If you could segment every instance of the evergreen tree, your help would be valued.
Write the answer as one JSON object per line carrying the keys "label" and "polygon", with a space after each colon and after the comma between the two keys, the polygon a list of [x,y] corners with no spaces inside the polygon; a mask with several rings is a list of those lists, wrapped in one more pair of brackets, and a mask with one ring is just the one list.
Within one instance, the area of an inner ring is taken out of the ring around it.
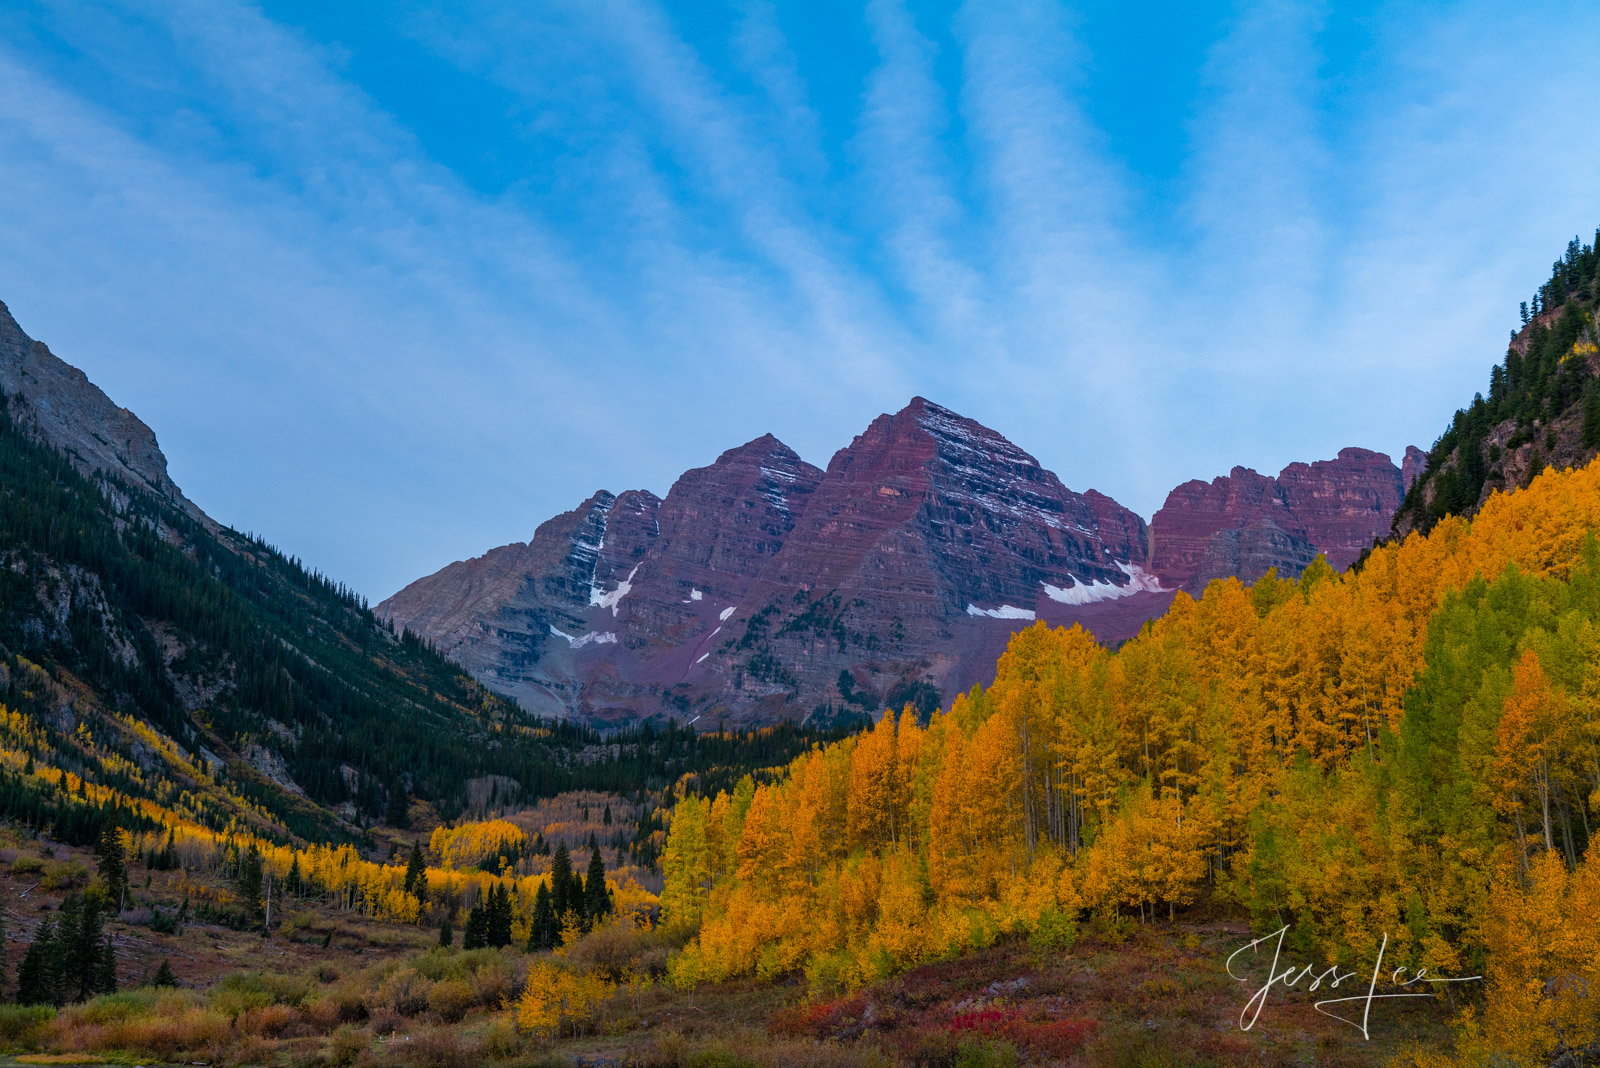
{"label": "evergreen tree", "polygon": [[291,867],[285,879],[285,888],[287,893],[294,896],[300,896],[303,886],[303,879],[298,862],[297,853],[292,860]]}
{"label": "evergreen tree", "polygon": [[532,921],[527,945],[528,951],[546,950],[555,948],[559,933],[559,922],[552,904],[552,897],[549,887],[541,882],[536,893]]}
{"label": "evergreen tree", "polygon": [[114,993],[118,988],[114,942],[108,933],[100,948],[94,976],[93,989],[95,993]]}
{"label": "evergreen tree", "polygon": [[591,923],[598,923],[612,912],[612,903],[605,879],[605,867],[597,846],[591,853],[586,882],[585,903],[585,911]]}
{"label": "evergreen tree", "polygon": [[101,957],[104,949],[102,911],[104,900],[98,892],[91,892],[82,896],[70,893],[62,902],[57,932],[57,942],[62,962],[61,999],[70,1001],[83,1000],[95,994],[102,967]]}
{"label": "evergreen tree", "polygon": [[263,882],[263,866],[260,854],[252,844],[239,859],[237,879],[240,895],[243,899],[249,916],[253,918],[261,911],[261,894]]}
{"label": "evergreen tree", "polygon": [[177,983],[167,958],[163,958],[160,966],[154,976],[150,981],[149,985],[156,987],[176,987]]}
{"label": "evergreen tree", "polygon": [[426,863],[419,843],[414,843],[407,865],[404,881],[404,889],[406,893],[413,894],[421,901],[425,899],[427,890],[426,877]]}
{"label": "evergreen tree", "polygon": [[604,806],[602,821],[603,825],[608,826],[612,825],[613,819],[612,812],[609,803]]}
{"label": "evergreen tree", "polygon": [[569,852],[564,840],[558,843],[552,862],[551,873],[551,902],[554,913],[559,923],[566,912],[574,908],[574,904],[569,898],[571,890],[571,882],[574,876]]}
{"label": "evergreen tree", "polygon": [[448,915],[443,920],[440,927],[438,945],[443,948],[448,948],[452,947],[454,939],[452,927]]}
{"label": "evergreen tree", "polygon": [[43,1005],[56,1004],[58,999],[58,984],[54,965],[56,960],[55,937],[55,923],[47,918],[38,929],[19,966],[16,999],[20,1005]]}
{"label": "evergreen tree", "polygon": [[469,913],[463,934],[463,948],[469,950],[484,948],[487,943],[487,935],[485,909],[482,901],[474,904]]}
{"label": "evergreen tree", "polygon": [[498,884],[490,890],[486,920],[486,934],[488,945],[497,948],[508,946],[511,940],[512,911],[509,890]]}
{"label": "evergreen tree", "polygon": [[95,846],[97,866],[101,880],[105,885],[110,904],[119,912],[124,905],[128,886],[125,849],[120,828],[114,823],[110,823],[101,832]]}

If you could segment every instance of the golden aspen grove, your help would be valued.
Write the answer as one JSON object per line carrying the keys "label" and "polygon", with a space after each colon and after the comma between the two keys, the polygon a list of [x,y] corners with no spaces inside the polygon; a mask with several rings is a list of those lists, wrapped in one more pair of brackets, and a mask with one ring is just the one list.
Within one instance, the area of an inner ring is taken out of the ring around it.
{"label": "golden aspen grove", "polygon": [[1367,968],[1384,943],[1386,966],[1487,979],[1464,999],[1457,1059],[1419,1050],[1418,1064],[1536,1064],[1600,1041],[1600,858],[1589,845],[1600,808],[1600,466],[1546,471],[1522,491],[1493,494],[1472,521],[1455,518],[1374,550],[1344,575],[1319,560],[1297,580],[1213,581],[1197,601],[1180,592],[1166,615],[1114,652],[1081,631],[1036,624],[1015,634],[990,686],[963,694],[922,726],[911,711],[886,715],[869,732],[804,753],[773,779],[676,803],[663,856],[665,921],[698,928],[670,968],[677,985],[803,972],[815,991],[859,987],[916,964],[982,948],[1011,933],[1045,948],[1069,946],[1082,922],[1107,930],[1168,922],[1202,901],[1247,915],[1258,934],[1288,925],[1285,945],[1330,964]]}

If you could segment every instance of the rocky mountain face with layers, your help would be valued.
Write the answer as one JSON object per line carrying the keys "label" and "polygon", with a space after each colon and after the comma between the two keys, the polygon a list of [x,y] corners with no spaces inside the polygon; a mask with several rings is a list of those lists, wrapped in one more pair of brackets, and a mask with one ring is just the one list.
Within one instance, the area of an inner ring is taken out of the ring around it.
{"label": "rocky mountain face with layers", "polygon": [[1209,484],[1195,479],[1175,488],[1152,520],[1151,568],[1165,585],[1198,594],[1212,579],[1236,576],[1251,582],[1273,567],[1282,575],[1297,576],[1321,552],[1336,569],[1348,568],[1378,538],[1387,536],[1394,514],[1405,497],[1404,474],[1384,454],[1346,447],[1335,460],[1289,464],[1274,478],[1240,466]]}
{"label": "rocky mountain face with layers", "polygon": [[612,724],[664,715],[734,723],[873,712],[887,704],[939,701],[988,678],[1012,631],[1035,620],[1083,624],[1106,642],[1124,639],[1166,608],[1176,590],[1216,573],[1254,576],[1270,565],[1295,575],[1321,550],[1345,567],[1388,521],[1400,499],[1400,472],[1380,454],[1348,449],[1332,462],[1292,465],[1273,480],[1239,468],[1228,478],[1178,488],[1152,526],[1098,491],[1074,492],[1003,435],[917,397],[903,411],[881,416],[819,471],[769,434],[723,454],[712,464],[685,473],[660,501],[646,492],[598,493],[578,509],[542,525],[531,542],[502,547],[413,583],[376,608],[382,617],[423,636],[490,686],[537,710]]}

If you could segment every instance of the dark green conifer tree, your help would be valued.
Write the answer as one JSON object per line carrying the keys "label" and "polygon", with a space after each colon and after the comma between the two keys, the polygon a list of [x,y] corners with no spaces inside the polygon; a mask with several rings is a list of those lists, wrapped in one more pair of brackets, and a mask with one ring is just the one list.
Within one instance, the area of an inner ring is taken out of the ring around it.
{"label": "dark green conifer tree", "polygon": [[594,847],[589,861],[585,895],[585,910],[591,924],[600,922],[612,912],[612,900],[606,884],[604,864],[598,847]]}
{"label": "dark green conifer tree", "polygon": [[93,988],[94,993],[115,993],[118,988],[115,951],[113,940],[109,932],[100,948],[95,970]]}
{"label": "dark green conifer tree", "polygon": [[447,948],[452,947],[454,939],[453,932],[448,915],[442,921],[439,933],[439,939],[438,943],[440,947]]}
{"label": "dark green conifer tree", "polygon": [[559,923],[552,902],[552,896],[547,885],[541,882],[536,893],[533,914],[527,946],[530,951],[554,949],[559,936]]}
{"label": "dark green conifer tree", "polygon": [[263,862],[260,854],[252,844],[240,857],[238,864],[238,875],[237,879],[240,895],[245,904],[246,910],[252,920],[260,914],[262,906],[261,897],[263,882]]}
{"label": "dark green conifer tree", "polygon": [[62,962],[60,995],[63,1001],[85,1000],[96,992],[101,966],[100,958],[104,948],[102,910],[104,899],[97,890],[84,895],[68,894],[62,903],[57,932],[57,942]]}
{"label": "dark green conifer tree", "polygon": [[52,1005],[57,1003],[59,986],[56,969],[55,923],[47,918],[36,932],[19,966],[16,999],[20,1005]]}
{"label": "dark green conifer tree", "polygon": [[177,987],[177,982],[170,966],[170,961],[164,957],[160,966],[148,985],[156,987]]}
{"label": "dark green conifer tree", "polygon": [[499,948],[510,945],[511,941],[512,909],[509,890],[497,883],[490,891],[487,920],[487,942],[492,947]]}
{"label": "dark green conifer tree", "polygon": [[481,901],[474,904],[469,913],[463,934],[463,948],[469,950],[484,948],[487,943],[487,935],[485,909]]}
{"label": "dark green conifer tree", "polygon": [[98,871],[101,879],[105,886],[109,903],[118,912],[125,906],[128,884],[126,866],[126,856],[120,828],[113,822],[104,827],[96,841],[95,852]]}
{"label": "dark green conifer tree", "polygon": [[568,849],[564,840],[558,843],[553,857],[551,871],[551,887],[552,907],[559,923],[566,912],[574,908],[574,903],[570,900],[571,884],[574,874]]}
{"label": "dark green conifer tree", "polygon": [[404,889],[406,893],[414,894],[420,901],[426,898],[426,863],[419,843],[414,843],[407,865],[404,881]]}

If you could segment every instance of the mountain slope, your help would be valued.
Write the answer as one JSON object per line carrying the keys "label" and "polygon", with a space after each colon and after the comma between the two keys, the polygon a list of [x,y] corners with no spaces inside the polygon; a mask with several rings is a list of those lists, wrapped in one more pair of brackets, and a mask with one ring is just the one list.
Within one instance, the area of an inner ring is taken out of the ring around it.
{"label": "mountain slope", "polygon": [[1469,406],[1460,410],[1427,455],[1426,466],[1409,491],[1392,529],[1398,534],[1428,530],[1445,515],[1474,515],[1492,491],[1525,487],[1544,467],[1582,467],[1600,451],[1600,336],[1595,323],[1596,300],[1600,293],[1600,234],[1592,246],[1574,238],[1530,303],[1522,306],[1522,327],[1513,333],[1505,358],[1491,368],[1487,397],[1477,394]]}
{"label": "mountain slope", "polygon": [[[350,591],[261,542],[215,523],[178,491],[150,429],[18,328],[7,312],[0,317],[0,602],[0,817],[84,827],[83,805],[52,794],[42,769],[70,771],[94,788],[107,787],[126,805],[145,798],[206,827],[241,825],[269,837],[297,836],[314,841],[358,839],[371,822],[395,823],[419,799],[448,819],[487,781],[508,804],[578,787],[629,790],[664,787],[688,770],[706,775],[748,759],[778,763],[811,740],[794,733],[744,741],[669,730],[611,738],[602,751],[593,732],[536,718],[490,691],[411,632],[391,630]],[[542,566],[543,592],[572,609],[557,621],[585,618],[601,535],[589,513],[569,521],[566,546]],[[654,527],[651,498],[633,503],[604,495],[613,548]],[[501,569],[525,576],[546,541],[537,539]],[[491,570],[476,587],[464,584],[461,597],[476,610],[497,578]]]}

